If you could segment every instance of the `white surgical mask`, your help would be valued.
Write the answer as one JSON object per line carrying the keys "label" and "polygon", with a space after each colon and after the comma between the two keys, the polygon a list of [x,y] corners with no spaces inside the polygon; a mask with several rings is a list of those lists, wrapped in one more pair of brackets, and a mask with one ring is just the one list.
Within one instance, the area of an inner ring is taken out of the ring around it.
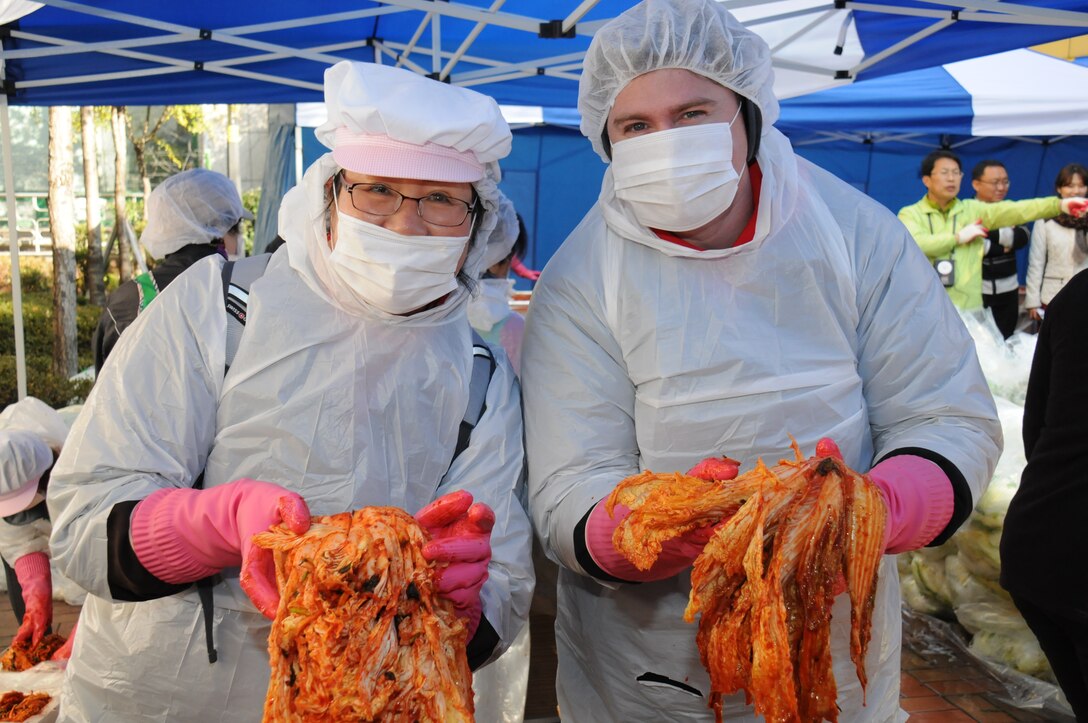
{"label": "white surgical mask", "polygon": [[467,312],[470,324],[476,329],[482,331],[488,331],[505,319],[510,313],[509,301],[513,294],[514,280],[502,278],[489,278],[480,280],[479,295],[468,303]]}
{"label": "white surgical mask", "polygon": [[652,229],[681,232],[701,227],[725,211],[733,203],[741,177],[732,164],[733,146],[731,127],[737,115],[728,123],[716,123],[687,126],[651,133],[615,143],[612,147],[612,173],[616,197],[627,203],[638,222]]}
{"label": "white surgical mask", "polygon": [[340,283],[330,291],[346,310],[368,305],[391,314],[404,314],[425,306],[457,288],[457,265],[470,236],[407,236],[339,212],[337,207],[337,241],[329,257],[330,267]]}

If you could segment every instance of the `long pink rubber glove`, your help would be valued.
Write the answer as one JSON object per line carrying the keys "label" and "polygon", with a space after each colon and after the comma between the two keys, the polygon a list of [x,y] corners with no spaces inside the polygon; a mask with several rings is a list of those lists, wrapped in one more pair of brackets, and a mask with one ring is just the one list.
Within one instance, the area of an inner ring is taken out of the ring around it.
{"label": "long pink rubber glove", "polygon": [[38,643],[52,623],[53,608],[50,564],[48,555],[42,551],[25,555],[16,560],[14,566],[15,573],[21,587],[25,610],[22,622],[12,642],[30,641],[33,646]]}
{"label": "long pink rubber glove", "polygon": [[[950,480],[940,467],[932,461],[913,455],[900,455],[885,459],[872,468],[867,476],[880,490],[888,510],[884,541],[885,554],[895,554],[920,548],[932,541],[948,525],[954,511],[954,495]],[[817,441],[816,456],[833,456],[841,461],[843,457],[836,443],[827,437]]]}
{"label": "long pink rubber glove", "polygon": [[252,537],[281,522],[298,535],[304,533],[310,527],[310,513],[302,497],[275,484],[251,479],[241,479],[208,489],[174,489],[158,490],[137,505],[131,514],[130,535],[133,549],[141,563],[156,577],[168,583],[177,584],[196,581],[229,567],[240,566],[240,584],[258,610],[268,618],[273,619],[279,602],[271,551],[254,546]]}
{"label": "long pink rubber glove", "polygon": [[64,644],[54,652],[50,659],[52,661],[66,661],[70,659],[75,638],[76,631],[78,627],[78,620],[70,631]]}
{"label": "long pink rubber glove", "polygon": [[900,455],[885,459],[871,469],[868,476],[881,491],[888,509],[887,525],[885,532],[885,554],[895,554],[920,548],[932,541],[948,524],[954,511],[954,494],[950,480],[940,467],[932,461],[913,455]]}
{"label": "long pink rubber glove", "polygon": [[488,577],[488,566],[491,556],[490,536],[496,517],[490,507],[482,503],[474,503],[471,493],[461,490],[438,498],[419,511],[414,517],[428,532],[432,538],[421,551],[425,559],[439,564],[436,570],[436,588],[439,593],[453,602],[456,614],[465,622],[470,641],[476,632],[482,613],[481,590]]}
{"label": "long pink rubber glove", "polygon": [[[625,505],[617,504],[613,511],[613,517],[609,517],[602,500],[596,504],[591,512],[586,525],[586,545],[591,557],[603,571],[616,578],[634,582],[646,582],[667,579],[690,567],[714,532],[714,527],[697,528],[682,536],[663,543],[660,555],[649,570],[639,570],[612,545],[613,531],[631,511]],[[738,463],[726,457],[712,457],[703,460],[689,470],[686,475],[712,481],[730,480],[738,475]]]}

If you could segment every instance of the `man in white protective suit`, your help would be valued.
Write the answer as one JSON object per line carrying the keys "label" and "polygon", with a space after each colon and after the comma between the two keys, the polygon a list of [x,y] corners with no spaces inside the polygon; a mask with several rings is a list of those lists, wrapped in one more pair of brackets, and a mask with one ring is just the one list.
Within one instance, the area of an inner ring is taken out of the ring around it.
{"label": "man in white protective suit", "polygon": [[[511,134],[492,98],[399,69],[344,61],[324,73],[328,118],[316,135],[332,152],[316,161],[283,200],[278,225],[287,249],[274,254],[249,288],[244,333],[228,368],[222,257],[203,258],[179,276],[122,336],[80,415],[53,473],[48,500],[54,523],[51,544],[58,566],[89,591],[61,698],[62,721],[259,721],[269,683],[268,632],[279,599],[268,551],[254,547],[251,536],[281,522],[297,533],[309,528],[310,517],[387,504],[413,512],[434,538],[423,554],[437,563],[437,591],[450,599],[469,631],[468,658],[473,668],[502,653],[525,623],[533,587],[529,521],[523,506],[523,437],[518,383],[504,355],[496,354],[478,417],[465,433],[475,350],[466,314],[470,280],[508,252],[511,238],[490,233],[496,224],[498,161],[509,152]],[[464,489],[476,500],[443,526],[433,513],[436,501],[465,500]]]}
{"label": "man in white protective suit", "polygon": [[[690,567],[705,541],[696,534],[668,543],[653,568],[641,573],[611,547],[614,525],[600,503],[623,478],[642,471],[683,471],[705,458],[724,455],[739,459],[742,471],[789,456],[791,434],[808,456],[822,437],[836,439],[850,468],[869,473],[890,508],[884,549],[891,554],[945,541],[964,520],[990,477],[1001,449],[1000,425],[970,339],[929,264],[893,214],[836,178],[798,157],[773,125],[778,115],[768,46],[713,0],[646,0],[599,29],[586,56],[579,92],[582,131],[608,163],[598,201],[551,259],[534,290],[522,357],[531,514],[545,551],[561,565],[557,627],[559,703],[564,722],[712,720],[709,680],[696,647],[696,626],[682,620],[690,589]],[[831,645],[841,722],[899,721],[900,601],[894,559],[886,556],[880,567],[864,696],[849,654],[849,595],[838,595],[832,610]],[[741,694],[723,700],[727,720],[758,720]]]}

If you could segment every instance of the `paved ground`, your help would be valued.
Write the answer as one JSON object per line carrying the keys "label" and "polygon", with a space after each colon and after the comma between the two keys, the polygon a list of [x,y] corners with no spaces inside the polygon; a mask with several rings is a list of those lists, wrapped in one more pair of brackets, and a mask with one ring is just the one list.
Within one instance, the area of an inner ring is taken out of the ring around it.
{"label": "paved ground", "polygon": [[[1064,723],[1073,721],[1053,714],[1021,710],[1001,701],[999,694],[1002,686],[977,662],[951,648],[921,650],[919,645],[912,645],[909,634],[904,646],[901,696],[902,706],[910,715],[909,723],[990,723],[1039,722]],[[556,721],[554,683],[555,649],[548,635],[551,618],[535,615],[531,621],[533,655],[530,672],[529,693],[526,708],[526,721]],[[0,643],[6,645],[18,627],[5,593],[0,593]],[[54,610],[54,627],[65,636],[78,618],[79,609],[57,601]]]}

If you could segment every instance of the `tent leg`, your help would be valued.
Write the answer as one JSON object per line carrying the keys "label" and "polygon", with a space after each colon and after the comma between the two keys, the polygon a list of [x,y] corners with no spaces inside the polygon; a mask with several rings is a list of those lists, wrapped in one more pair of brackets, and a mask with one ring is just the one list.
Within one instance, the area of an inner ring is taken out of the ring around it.
{"label": "tent leg", "polygon": [[8,237],[11,260],[11,277],[16,358],[17,392],[20,400],[27,396],[27,386],[19,256],[19,246],[17,222],[17,211],[14,187],[13,158],[11,140],[11,129],[7,96],[0,91],[0,126],[2,126],[2,152],[4,164],[4,181],[8,226]]}

